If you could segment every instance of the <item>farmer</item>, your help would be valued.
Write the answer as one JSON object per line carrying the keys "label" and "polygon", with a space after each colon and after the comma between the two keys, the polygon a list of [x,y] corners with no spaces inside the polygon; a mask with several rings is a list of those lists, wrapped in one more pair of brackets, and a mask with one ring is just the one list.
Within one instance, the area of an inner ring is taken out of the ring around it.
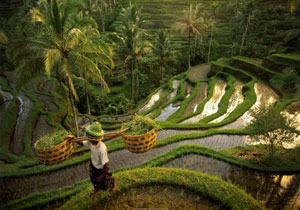
{"label": "farmer", "polygon": [[91,160],[89,168],[89,172],[90,178],[94,186],[94,193],[91,195],[93,200],[97,195],[99,190],[106,190],[110,187],[112,187],[111,194],[112,192],[112,196],[116,191],[117,184],[113,177],[111,171],[110,173],[108,162],[109,162],[106,145],[102,141],[104,134],[101,124],[99,122],[95,122],[85,128],[86,135],[89,139],[88,141],[78,142],[78,144],[88,147],[91,151]]}

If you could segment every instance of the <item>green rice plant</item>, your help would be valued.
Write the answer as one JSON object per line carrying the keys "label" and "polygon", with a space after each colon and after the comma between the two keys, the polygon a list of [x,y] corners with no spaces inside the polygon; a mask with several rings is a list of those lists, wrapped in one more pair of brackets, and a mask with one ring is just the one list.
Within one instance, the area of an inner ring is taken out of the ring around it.
{"label": "green rice plant", "polygon": [[227,83],[226,91],[224,95],[218,105],[218,111],[215,113],[206,117],[199,121],[200,122],[207,123],[212,120],[226,113],[229,104],[229,100],[232,95],[233,94],[235,89],[233,83],[234,85],[235,79],[236,78],[227,73],[222,72],[222,74],[226,75],[227,77],[228,82]]}
{"label": "green rice plant", "polygon": [[[115,175],[114,177],[119,183],[117,191],[119,192],[123,192],[135,186],[149,186],[154,184],[165,185],[170,185],[181,188],[185,188],[205,197],[210,198],[229,209],[265,209],[262,204],[255,200],[254,198],[230,183],[227,183],[219,178],[187,170],[177,169],[155,168],[146,168],[144,169],[137,169],[123,172]],[[89,198],[93,191],[93,187],[91,185],[67,201],[60,209],[71,209],[69,208],[83,209],[92,208],[107,199],[111,196],[109,192],[102,193],[93,201]],[[148,197],[149,206],[146,207],[152,207],[153,201]]]}
{"label": "green rice plant", "polygon": [[48,134],[40,138],[37,142],[35,146],[37,147],[35,148],[42,149],[49,148],[53,146],[57,145],[64,141],[65,138],[69,133],[65,130],[60,129],[62,130],[57,130],[54,132],[50,134]]}
{"label": "green rice plant", "polygon": [[34,104],[34,106],[31,112],[30,113],[27,125],[26,126],[24,137],[24,150],[23,154],[26,156],[34,156],[31,145],[32,137],[35,123],[36,123],[39,117],[39,115],[43,108],[43,104],[30,92],[23,88],[23,90],[26,95]]}
{"label": "green rice plant", "polygon": [[155,121],[148,117],[139,115],[137,116],[135,116],[132,121],[128,122],[122,124],[122,129],[127,128],[129,129],[125,132],[125,134],[132,135],[140,135],[146,133],[155,128],[158,129],[160,129],[160,127]]}
{"label": "green rice plant", "polygon": [[0,152],[6,153],[10,153],[9,151],[10,139],[13,134],[14,130],[17,120],[18,109],[17,104],[17,100],[18,100],[16,96],[14,96],[14,97],[7,108],[3,114],[2,118],[5,119],[9,119],[6,123],[2,123],[0,131]]}

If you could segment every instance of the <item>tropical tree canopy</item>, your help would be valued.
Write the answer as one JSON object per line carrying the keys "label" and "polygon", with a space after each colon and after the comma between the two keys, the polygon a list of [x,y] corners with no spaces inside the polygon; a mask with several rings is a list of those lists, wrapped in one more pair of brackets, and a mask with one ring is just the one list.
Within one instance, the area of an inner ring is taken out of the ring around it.
{"label": "tropical tree canopy", "polygon": [[191,4],[188,9],[183,12],[183,16],[174,24],[174,30],[186,35],[188,39],[189,53],[189,58],[188,63],[190,67],[191,51],[191,37],[194,35],[200,36],[202,41],[202,39],[203,35],[207,33],[208,23],[207,18],[207,14],[204,10],[203,4],[199,4],[195,5]]}
{"label": "tropical tree canopy", "polygon": [[[50,4],[46,1],[41,1],[40,8],[33,8],[30,12],[32,16],[32,22],[38,27],[40,27],[40,32],[34,37],[29,37],[26,39],[15,40],[7,49],[7,54],[14,64],[17,75],[18,84],[24,84],[29,81],[34,77],[45,71],[48,77],[52,77],[56,78],[64,89],[69,91],[69,99],[73,102],[73,97],[77,100],[77,94],[73,82],[74,78],[80,79],[89,79],[93,82],[99,83],[108,91],[108,87],[102,76],[103,71],[113,69],[112,53],[112,49],[101,37],[99,33],[96,29],[96,25],[92,18],[86,17],[81,14],[77,15],[77,11],[82,7],[81,3],[77,1],[62,1],[52,0]],[[80,75],[85,76],[81,78]],[[73,113],[75,116],[75,109]]]}
{"label": "tropical tree canopy", "polygon": [[145,21],[141,15],[141,11],[137,8],[136,4],[132,4],[130,3],[129,7],[122,9],[120,15],[121,19],[118,23],[117,30],[119,33],[120,46],[119,51],[119,55],[125,59],[125,64],[129,64],[129,68],[131,73],[131,91],[132,99],[135,99],[135,95],[134,90],[136,87],[135,80],[138,80],[137,73],[138,73],[137,68],[137,62],[138,58],[142,56],[142,54],[151,50],[150,43],[144,40],[144,37],[147,35],[145,30],[141,27],[144,25]]}
{"label": "tropical tree canopy", "polygon": [[294,13],[294,12],[297,8],[299,6],[300,2],[299,0],[288,0],[287,3],[288,8],[290,12],[290,13]]}
{"label": "tropical tree canopy", "polygon": [[174,51],[174,47],[171,43],[170,39],[168,38],[167,31],[161,29],[155,34],[152,47],[153,54],[159,58],[160,76],[162,80],[163,76],[163,70],[165,62],[165,58],[166,60]]}

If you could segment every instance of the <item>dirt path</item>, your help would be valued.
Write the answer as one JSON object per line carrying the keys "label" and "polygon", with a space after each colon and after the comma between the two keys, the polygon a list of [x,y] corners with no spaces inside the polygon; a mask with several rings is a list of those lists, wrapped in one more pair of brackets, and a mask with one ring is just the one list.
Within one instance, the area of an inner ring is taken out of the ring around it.
{"label": "dirt path", "polygon": [[207,92],[208,84],[206,83],[200,83],[198,87],[197,85],[197,92],[195,97],[187,106],[184,112],[184,115],[186,115],[192,112],[194,112],[196,111],[195,108],[197,105],[207,97]]}
{"label": "dirt path", "polygon": [[207,80],[207,74],[210,70],[211,66],[211,64],[205,64],[197,66],[191,68],[189,72],[188,71],[188,76],[191,81],[195,81],[194,82]]}

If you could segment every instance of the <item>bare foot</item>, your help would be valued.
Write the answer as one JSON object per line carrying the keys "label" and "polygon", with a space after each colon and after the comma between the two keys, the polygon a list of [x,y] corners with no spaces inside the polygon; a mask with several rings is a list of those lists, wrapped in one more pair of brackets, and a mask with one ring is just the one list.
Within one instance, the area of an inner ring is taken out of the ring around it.
{"label": "bare foot", "polygon": [[117,186],[117,182],[115,180],[114,185],[112,189],[111,194],[112,195],[114,195],[116,192]]}
{"label": "bare foot", "polygon": [[96,191],[91,195],[91,199],[94,200],[96,197],[98,193],[98,191]]}

